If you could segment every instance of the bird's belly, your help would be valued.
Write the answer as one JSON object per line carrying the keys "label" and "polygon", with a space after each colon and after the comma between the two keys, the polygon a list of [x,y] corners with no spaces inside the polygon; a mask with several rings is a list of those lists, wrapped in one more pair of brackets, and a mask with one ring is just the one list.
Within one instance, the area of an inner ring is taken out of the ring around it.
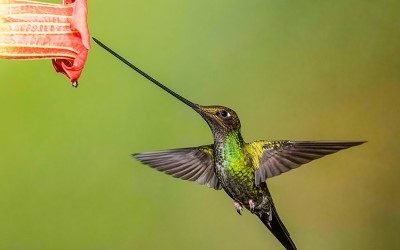
{"label": "bird's belly", "polygon": [[251,200],[257,203],[261,203],[266,193],[264,189],[260,186],[256,187],[254,180],[254,171],[244,168],[233,168],[224,164],[220,164],[220,166],[217,165],[217,175],[221,183],[223,188],[231,198],[248,208],[249,200]]}

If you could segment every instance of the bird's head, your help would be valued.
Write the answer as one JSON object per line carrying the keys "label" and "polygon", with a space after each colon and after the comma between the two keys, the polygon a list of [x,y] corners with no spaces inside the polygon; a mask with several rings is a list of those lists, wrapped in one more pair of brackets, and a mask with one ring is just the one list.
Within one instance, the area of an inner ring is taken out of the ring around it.
{"label": "bird's head", "polygon": [[192,108],[203,117],[203,118],[208,124],[213,132],[214,133],[221,133],[226,134],[232,131],[239,130],[241,125],[238,117],[235,111],[229,108],[221,106],[202,106],[195,104]]}

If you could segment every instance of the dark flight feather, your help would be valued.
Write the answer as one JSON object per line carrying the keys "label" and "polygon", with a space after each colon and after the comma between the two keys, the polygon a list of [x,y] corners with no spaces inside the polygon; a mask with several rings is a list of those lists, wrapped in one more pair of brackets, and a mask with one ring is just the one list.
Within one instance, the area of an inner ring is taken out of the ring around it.
{"label": "dark flight feather", "polygon": [[211,145],[197,147],[177,149],[154,152],[152,152],[133,154],[132,156],[145,164],[160,171],[184,180],[194,181],[215,189],[221,189],[218,179],[215,173],[212,144]]}
{"label": "dark flight feather", "polygon": [[362,141],[356,142],[334,141],[257,141],[256,143],[262,143],[263,152],[260,161],[260,166],[255,173],[255,184],[258,185],[262,182],[265,182],[266,178],[270,178],[300,166],[311,161],[336,152],[340,150],[345,149],[362,144]]}

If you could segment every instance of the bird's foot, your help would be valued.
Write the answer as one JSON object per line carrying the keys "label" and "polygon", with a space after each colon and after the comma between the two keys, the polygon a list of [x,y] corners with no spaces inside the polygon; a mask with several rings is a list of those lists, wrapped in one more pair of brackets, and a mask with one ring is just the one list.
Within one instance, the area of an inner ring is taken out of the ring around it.
{"label": "bird's foot", "polygon": [[255,208],[256,206],[255,202],[251,199],[247,202],[249,203],[250,212],[253,213],[255,212]]}
{"label": "bird's foot", "polygon": [[234,206],[236,210],[238,213],[238,214],[242,215],[242,212],[243,208],[241,204],[239,202],[235,201],[234,204]]}

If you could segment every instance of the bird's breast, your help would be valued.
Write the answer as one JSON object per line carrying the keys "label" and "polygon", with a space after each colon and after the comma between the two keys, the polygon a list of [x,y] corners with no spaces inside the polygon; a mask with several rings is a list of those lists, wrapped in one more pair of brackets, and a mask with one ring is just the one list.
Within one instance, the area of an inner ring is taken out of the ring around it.
{"label": "bird's breast", "polygon": [[247,158],[245,154],[234,152],[227,152],[225,148],[216,149],[216,151],[220,155],[216,155],[216,172],[220,182],[225,191],[234,199],[243,203],[243,204],[247,203],[249,199],[256,200],[261,197],[263,193],[261,189],[255,186],[254,181],[254,169],[250,162]]}

